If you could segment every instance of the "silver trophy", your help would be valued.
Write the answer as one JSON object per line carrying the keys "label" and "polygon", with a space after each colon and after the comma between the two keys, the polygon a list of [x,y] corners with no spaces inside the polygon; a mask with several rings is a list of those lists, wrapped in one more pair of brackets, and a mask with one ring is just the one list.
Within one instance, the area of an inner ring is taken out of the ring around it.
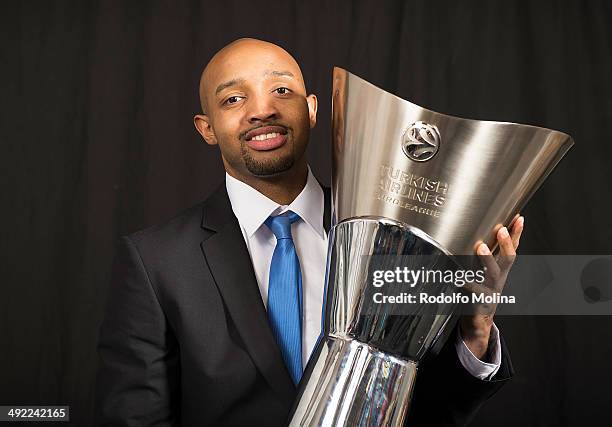
{"label": "silver trophy", "polygon": [[441,334],[453,314],[454,306],[442,307],[415,306],[413,314],[398,314],[393,304],[374,304],[368,285],[373,259],[395,259],[404,255],[425,254],[427,262],[440,265],[453,264],[453,256],[473,254],[478,242],[485,242],[493,249],[496,245],[495,232],[501,225],[510,223],[573,144],[572,137],[557,131],[521,124],[463,119],[427,110],[382,90],[343,69],[335,68],[333,76],[333,165],[332,182],[333,214],[328,256],[324,334],[309,362],[309,368],[299,385],[298,396],[290,417],[290,426],[398,426],[403,424],[408,411],[419,363]]}

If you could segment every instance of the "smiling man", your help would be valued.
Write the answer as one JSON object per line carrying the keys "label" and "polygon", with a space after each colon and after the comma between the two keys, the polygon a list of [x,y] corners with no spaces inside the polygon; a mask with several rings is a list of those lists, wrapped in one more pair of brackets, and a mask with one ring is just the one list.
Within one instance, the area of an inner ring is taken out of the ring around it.
{"label": "smiling man", "polygon": [[[242,38],[223,48],[211,59],[202,74],[199,90],[203,113],[194,117],[195,127],[208,144],[219,146],[226,173],[225,182],[206,200],[166,223],[123,237],[116,259],[99,345],[100,363],[96,391],[96,422],[100,425],[133,426],[165,425],[283,426],[296,396],[296,387],[320,333],[330,203],[328,190],[321,187],[309,169],[305,154],[311,128],[316,125],[317,97],[308,95],[298,63],[283,49],[268,42]],[[490,316],[463,317],[460,328],[437,355],[433,355],[421,368],[408,423],[412,425],[462,424],[470,420],[477,408],[513,374],[508,357]],[[514,255],[522,229],[522,218],[510,232],[503,227],[498,234],[502,254]],[[489,252],[485,245],[478,251]]]}
{"label": "smiling man", "polygon": [[207,143],[219,145],[225,169],[229,175],[281,204],[290,204],[304,188],[307,175],[307,163],[305,153],[309,138],[309,130],[316,125],[317,99],[315,95],[307,95],[301,71],[297,63],[286,51],[275,45],[256,40],[241,39],[225,47],[214,56],[203,71],[200,84],[200,97],[204,115],[195,115],[194,124]]}

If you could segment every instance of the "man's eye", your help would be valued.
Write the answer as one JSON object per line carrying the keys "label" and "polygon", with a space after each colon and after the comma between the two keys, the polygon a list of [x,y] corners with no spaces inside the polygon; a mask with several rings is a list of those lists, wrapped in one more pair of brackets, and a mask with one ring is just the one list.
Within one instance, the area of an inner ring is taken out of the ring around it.
{"label": "man's eye", "polygon": [[277,92],[277,93],[282,95],[287,94],[290,92],[290,89],[289,89],[285,87],[280,87],[274,90]]}
{"label": "man's eye", "polygon": [[227,98],[225,102],[225,104],[229,104],[230,105],[235,103],[239,101],[239,100],[243,98],[239,96],[232,96],[228,98]]}

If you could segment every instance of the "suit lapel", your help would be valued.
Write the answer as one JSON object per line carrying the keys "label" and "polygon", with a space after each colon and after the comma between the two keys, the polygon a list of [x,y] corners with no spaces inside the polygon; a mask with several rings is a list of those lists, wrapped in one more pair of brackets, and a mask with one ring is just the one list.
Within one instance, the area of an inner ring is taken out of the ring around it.
{"label": "suit lapel", "polygon": [[214,278],[215,282],[250,356],[261,373],[285,404],[292,405],[295,394],[295,387],[284,364],[281,353],[270,330],[266,312],[257,283],[249,254],[237,220],[231,208],[225,185],[222,185],[207,201],[203,209],[202,228],[210,232],[210,236],[200,243],[205,260]]}

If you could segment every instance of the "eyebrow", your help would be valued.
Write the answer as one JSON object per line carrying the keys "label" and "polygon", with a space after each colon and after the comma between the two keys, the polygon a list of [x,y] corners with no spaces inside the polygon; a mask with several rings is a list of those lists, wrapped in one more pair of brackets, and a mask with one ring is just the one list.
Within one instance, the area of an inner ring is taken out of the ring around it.
{"label": "eyebrow", "polygon": [[217,86],[215,93],[215,95],[217,95],[223,90],[229,87],[239,84],[244,83],[245,80],[241,78],[236,78],[238,79],[233,79],[223,83]]}
{"label": "eyebrow", "polygon": [[294,74],[289,71],[276,71],[272,70],[274,71],[268,71],[265,73],[276,77],[284,77],[282,76],[290,77],[294,77]]}
{"label": "eyebrow", "polygon": [[[220,84],[217,87],[215,91],[215,95],[217,95],[223,90],[227,88],[236,85],[245,83],[245,79],[241,78],[236,78]],[[271,71],[266,71],[265,74],[270,75],[276,77],[295,77],[294,74],[289,71],[279,71],[273,70]]]}

